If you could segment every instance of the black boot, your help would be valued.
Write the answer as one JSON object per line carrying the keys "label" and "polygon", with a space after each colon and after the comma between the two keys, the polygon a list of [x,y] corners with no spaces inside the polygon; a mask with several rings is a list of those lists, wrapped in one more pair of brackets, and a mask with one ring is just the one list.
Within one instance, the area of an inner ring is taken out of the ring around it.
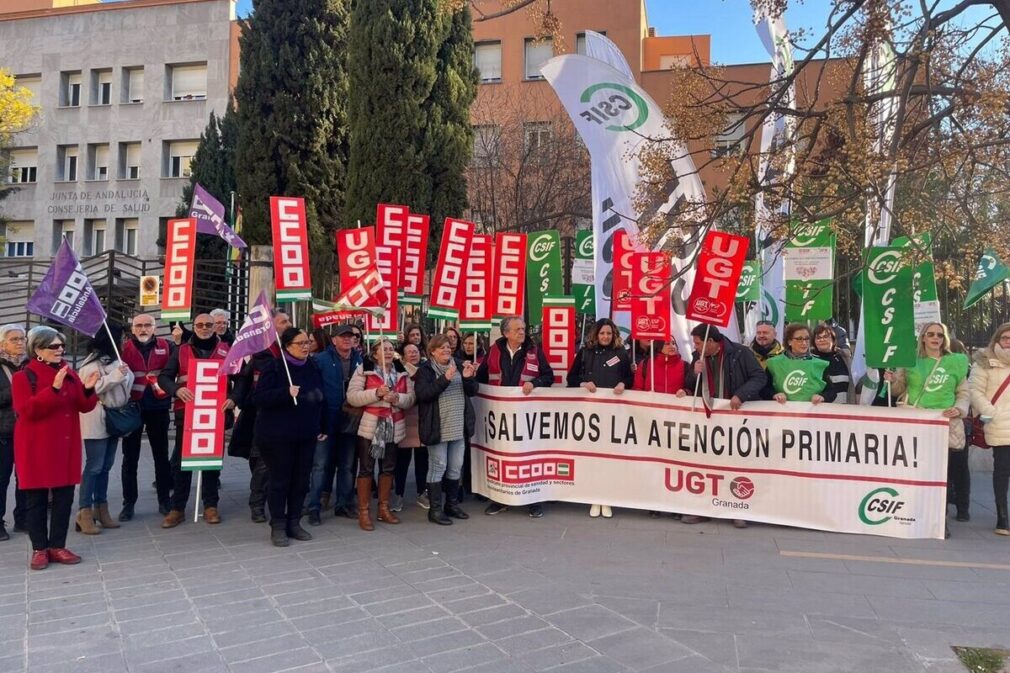
{"label": "black boot", "polygon": [[1006,536],[1010,535],[1010,525],[1008,525],[1008,514],[1007,505],[1004,503],[997,503],[996,508],[997,520],[995,528],[995,534]]}
{"label": "black boot", "polygon": [[441,525],[451,525],[453,521],[444,514],[442,507],[442,483],[427,483],[429,495],[430,508],[428,510],[428,521]]}
{"label": "black boot", "polygon": [[442,483],[444,500],[444,513],[449,517],[463,520],[469,518],[468,514],[459,507],[460,480],[454,480],[444,479]]}
{"label": "black boot", "polygon": [[119,522],[127,522],[132,520],[135,514],[135,507],[133,503],[124,503],[123,507],[117,518]]}
{"label": "black boot", "polygon": [[313,539],[313,536],[307,531],[300,526],[300,518],[298,519],[290,519],[287,524],[286,535],[290,538],[301,541],[308,541]]}
{"label": "black boot", "polygon": [[289,541],[286,532],[286,528],[284,523],[279,523],[271,522],[271,541],[274,546],[279,547],[285,547],[289,546]]}

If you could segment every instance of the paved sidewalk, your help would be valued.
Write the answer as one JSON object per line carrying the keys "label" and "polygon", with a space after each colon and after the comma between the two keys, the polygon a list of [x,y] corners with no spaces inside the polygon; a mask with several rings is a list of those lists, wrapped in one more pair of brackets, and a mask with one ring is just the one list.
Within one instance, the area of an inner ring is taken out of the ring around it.
{"label": "paved sidewalk", "polygon": [[[245,461],[229,460],[224,473],[221,526],[187,523],[174,530],[161,530],[153,490],[144,488],[137,520],[93,538],[71,532],[68,545],[85,558],[80,566],[27,571],[28,540],[21,534],[0,545],[0,672],[147,673],[180,672],[417,673],[530,673],[550,670],[555,673],[824,671],[961,672],[950,645],[1010,646],[1010,539],[994,537],[989,474],[975,473],[972,523],[951,523],[953,538],[947,541],[906,541],[762,526],[737,531],[724,522],[690,526],[621,509],[612,520],[590,519],[584,506],[552,505],[543,519],[531,520],[522,507],[493,517],[482,516],[482,503],[465,502],[473,518],[449,527],[431,525],[410,498],[398,527],[378,523],[375,533],[360,532],[354,521],[326,517],[314,541],[280,549],[269,546],[267,525],[248,521]],[[150,486],[150,461],[142,465],[142,483]],[[112,510],[119,511],[117,483]]]}

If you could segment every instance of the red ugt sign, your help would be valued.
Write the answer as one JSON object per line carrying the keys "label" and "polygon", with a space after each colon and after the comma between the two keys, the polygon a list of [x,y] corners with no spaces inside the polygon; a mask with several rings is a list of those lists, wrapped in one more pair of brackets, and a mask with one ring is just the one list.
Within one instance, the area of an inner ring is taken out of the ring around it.
{"label": "red ugt sign", "polygon": [[632,254],[632,290],[631,309],[632,319],[631,326],[633,339],[669,340],[671,333],[671,286],[670,281],[672,270],[669,254],[662,252],[645,252]]}
{"label": "red ugt sign", "polygon": [[689,320],[725,327],[729,324],[738,286],[749,244],[748,237],[734,235],[709,229],[697,259],[695,280],[688,302],[686,316]]}

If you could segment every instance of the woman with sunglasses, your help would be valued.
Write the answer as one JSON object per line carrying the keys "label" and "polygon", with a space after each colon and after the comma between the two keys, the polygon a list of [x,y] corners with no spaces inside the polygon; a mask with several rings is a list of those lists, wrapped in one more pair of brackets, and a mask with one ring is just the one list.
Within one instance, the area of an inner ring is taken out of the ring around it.
{"label": "woman with sunglasses", "polygon": [[850,363],[845,351],[838,348],[836,341],[836,333],[832,326],[822,322],[813,331],[813,355],[827,362],[828,366],[825,373],[828,379],[827,389],[833,390],[835,397],[834,402],[843,404],[848,403],[851,384]]}
{"label": "woman with sunglasses", "polygon": [[828,362],[812,355],[810,350],[811,336],[809,328],[805,324],[793,323],[785,328],[785,352],[767,360],[766,370],[770,378],[774,392],[773,399],[783,404],[787,401],[808,401],[815,404],[834,401],[836,393],[828,387],[827,369]]}
{"label": "woman with sunglasses", "polygon": [[[27,333],[27,350],[31,360],[12,377],[12,392],[17,419],[15,425],[15,465],[19,486],[26,494],[26,522],[33,550],[30,567],[35,570],[45,569],[50,563],[77,564],[81,558],[66,548],[66,539],[76,485],[80,482],[82,467],[82,443],[80,414],[90,412],[99,403],[95,388],[100,373],[95,370],[82,381],[64,359],[65,341],[62,335],[51,327],[37,326]],[[47,506],[51,494],[52,506],[47,525]]]}
{"label": "woman with sunglasses", "polygon": [[285,547],[289,545],[288,537],[305,542],[313,537],[299,525],[301,518],[317,443],[325,441],[330,430],[322,376],[318,364],[308,357],[312,347],[312,338],[303,330],[289,326],[280,336],[283,360],[276,358],[264,368],[252,394],[252,402],[257,408],[253,437],[268,470],[267,500],[270,516],[271,540],[274,546]]}

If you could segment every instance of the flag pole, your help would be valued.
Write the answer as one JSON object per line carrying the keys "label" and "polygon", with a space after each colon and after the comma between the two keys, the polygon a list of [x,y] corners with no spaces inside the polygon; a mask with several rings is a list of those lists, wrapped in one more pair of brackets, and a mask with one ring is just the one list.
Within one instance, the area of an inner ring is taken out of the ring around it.
{"label": "flag pole", "polygon": [[697,378],[695,388],[694,395],[692,401],[692,411],[696,411],[696,404],[699,391],[704,373],[704,360],[705,356],[704,353],[709,337],[709,333],[711,325],[707,324],[703,341],[700,349],[699,350],[699,356],[698,361],[702,363],[703,367],[703,373]]}
{"label": "flag pole", "polygon": [[654,354],[655,341],[650,339],[650,356],[649,360],[650,368],[650,388],[651,392],[656,392],[655,385],[655,352]]}
{"label": "flag pole", "polygon": [[110,342],[116,356],[117,361],[122,362],[122,359],[117,345],[114,337],[108,324],[107,319],[103,320],[103,325],[109,337]]}
{"label": "flag pole", "polygon": [[202,482],[202,470],[198,470],[197,475],[194,511],[194,517],[193,522],[198,524],[200,508],[199,504],[201,500]]}
{"label": "flag pole", "polygon": [[[289,382],[289,386],[294,386],[288,364],[285,357],[285,352],[280,340],[280,335],[275,333],[277,343],[280,349],[280,358],[282,362]],[[292,396],[294,406],[298,406],[297,398]]]}

